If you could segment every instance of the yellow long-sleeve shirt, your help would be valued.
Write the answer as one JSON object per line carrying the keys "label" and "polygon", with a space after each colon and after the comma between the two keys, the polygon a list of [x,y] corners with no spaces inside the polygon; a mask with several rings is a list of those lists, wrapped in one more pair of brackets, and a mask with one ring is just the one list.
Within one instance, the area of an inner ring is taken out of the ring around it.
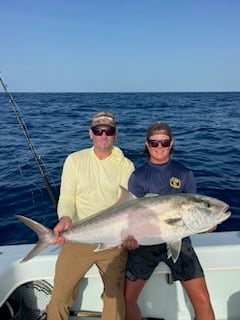
{"label": "yellow long-sleeve shirt", "polygon": [[82,219],[111,206],[117,201],[120,195],[120,186],[127,188],[128,180],[134,168],[133,163],[125,157],[123,153],[118,147],[114,146],[110,156],[103,160],[96,157],[93,147],[72,153],[66,159],[63,168],[61,182],[60,195],[58,205],[58,217],[68,216],[74,221]]}

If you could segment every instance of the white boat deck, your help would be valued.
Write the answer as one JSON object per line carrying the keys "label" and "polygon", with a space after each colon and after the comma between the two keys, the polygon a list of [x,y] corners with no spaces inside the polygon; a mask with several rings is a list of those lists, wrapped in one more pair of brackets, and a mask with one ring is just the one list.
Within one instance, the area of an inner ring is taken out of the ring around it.
{"label": "white boat deck", "polygon": [[[240,320],[240,232],[220,232],[222,233],[200,234],[192,237],[193,244],[204,269],[211,298],[216,316],[216,320]],[[1,307],[11,294],[21,285],[32,281],[41,280],[45,280],[51,284],[53,283],[54,269],[59,247],[52,246],[36,257],[25,263],[20,263],[21,258],[26,255],[34,245],[0,246],[0,305]],[[179,282],[171,284],[168,267],[162,263],[156,269],[150,280],[148,281],[141,294],[139,301],[143,316],[162,318],[166,320],[189,320],[193,314],[191,305]],[[101,294],[102,290],[102,282],[96,267],[92,267],[88,272],[82,282],[78,297],[72,307],[73,311],[85,310],[101,312],[102,308]],[[70,319],[77,319],[75,316]]]}

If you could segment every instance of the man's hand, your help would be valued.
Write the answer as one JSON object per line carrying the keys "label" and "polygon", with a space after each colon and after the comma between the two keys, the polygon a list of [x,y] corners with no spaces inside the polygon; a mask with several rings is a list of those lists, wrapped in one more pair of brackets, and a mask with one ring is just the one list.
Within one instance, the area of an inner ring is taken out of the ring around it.
{"label": "man's hand", "polygon": [[127,238],[125,238],[122,244],[122,246],[128,249],[129,250],[133,250],[139,247],[139,245],[137,241],[134,237],[129,235]]}
{"label": "man's hand", "polygon": [[72,222],[71,218],[69,217],[62,217],[55,227],[54,227],[53,231],[55,236],[55,238],[53,242],[53,244],[57,244],[61,245],[64,244],[65,240],[65,238],[64,237],[60,235],[60,233],[66,230],[71,226]]}

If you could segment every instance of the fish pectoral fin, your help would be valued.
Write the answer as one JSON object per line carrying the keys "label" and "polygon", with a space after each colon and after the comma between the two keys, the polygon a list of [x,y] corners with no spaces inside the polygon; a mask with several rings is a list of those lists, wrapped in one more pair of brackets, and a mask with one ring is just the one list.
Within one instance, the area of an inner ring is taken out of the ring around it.
{"label": "fish pectoral fin", "polygon": [[103,243],[98,243],[97,247],[94,249],[94,252],[98,252],[110,249],[119,248],[120,244],[116,245],[116,244],[109,245],[108,243],[108,245]]}
{"label": "fish pectoral fin", "polygon": [[181,217],[176,217],[178,218],[173,218],[165,219],[164,222],[169,225],[176,226],[183,226],[183,221]]}
{"label": "fish pectoral fin", "polygon": [[106,244],[102,243],[98,243],[97,247],[94,249],[94,252],[97,252],[109,249],[110,248],[109,244],[108,247]]}
{"label": "fish pectoral fin", "polygon": [[168,259],[172,257],[174,263],[176,262],[179,256],[181,248],[182,243],[181,239],[173,242],[167,243],[167,255]]}

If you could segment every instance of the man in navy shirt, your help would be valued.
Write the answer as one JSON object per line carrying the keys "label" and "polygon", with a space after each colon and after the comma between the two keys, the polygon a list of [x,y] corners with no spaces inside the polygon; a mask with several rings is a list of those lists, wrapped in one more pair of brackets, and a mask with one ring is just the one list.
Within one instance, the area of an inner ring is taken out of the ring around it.
{"label": "man in navy shirt", "polygon": [[[202,267],[193,248],[189,237],[182,239],[181,253],[175,264],[172,259],[167,257],[167,251],[166,244],[155,245],[151,246],[139,246],[137,242],[133,237],[129,236],[124,242],[124,246],[128,248],[128,259],[126,273],[125,293],[126,311],[126,320],[141,320],[141,314],[137,302],[140,292],[160,261],[164,262],[170,267],[174,281],[179,280],[189,297],[194,309],[195,315],[195,320],[215,320]],[[170,157],[174,142],[172,138],[172,132],[170,127],[165,123],[158,122],[150,126],[147,130],[145,145],[145,150],[149,161],[134,171],[130,177],[128,187],[129,191],[138,197],[142,197],[149,193],[163,195],[178,193],[196,193],[196,184],[193,172]]]}

